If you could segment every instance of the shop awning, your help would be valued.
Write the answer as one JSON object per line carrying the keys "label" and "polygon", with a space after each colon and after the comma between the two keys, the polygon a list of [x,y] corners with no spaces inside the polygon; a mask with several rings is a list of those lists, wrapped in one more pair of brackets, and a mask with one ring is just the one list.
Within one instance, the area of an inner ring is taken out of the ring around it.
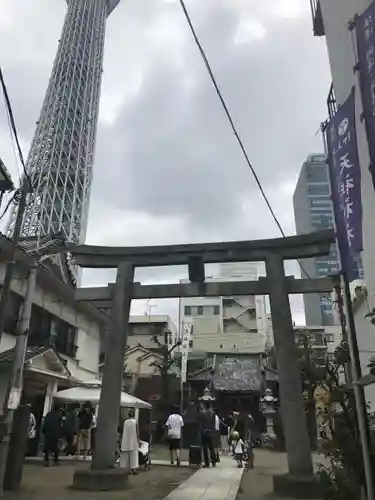
{"label": "shop awning", "polygon": [[[89,401],[95,405],[99,403],[101,390],[101,383],[100,379],[95,381],[89,381],[80,386],[56,392],[55,398],[69,402],[76,402],[83,403]],[[152,405],[123,391],[121,394],[121,407],[144,409],[152,410]]]}

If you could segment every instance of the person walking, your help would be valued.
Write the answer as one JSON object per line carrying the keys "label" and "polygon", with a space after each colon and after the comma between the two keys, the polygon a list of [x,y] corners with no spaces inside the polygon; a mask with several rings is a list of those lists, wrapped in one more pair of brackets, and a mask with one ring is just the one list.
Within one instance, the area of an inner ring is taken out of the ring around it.
{"label": "person walking", "polygon": [[81,410],[78,414],[78,435],[77,454],[79,459],[82,452],[83,459],[86,460],[89,451],[91,447],[91,430],[93,417],[92,407],[91,403],[87,401],[83,406]]}
{"label": "person walking", "polygon": [[224,417],[223,416],[220,420],[219,426],[220,436],[220,443],[221,453],[225,455],[226,454],[228,453],[229,449],[229,427]]}
{"label": "person walking", "polygon": [[179,413],[176,406],[172,411],[168,418],[166,423],[167,435],[168,443],[169,441],[170,461],[171,465],[174,465],[174,455],[176,455],[176,462],[177,466],[180,466],[180,450],[181,446],[182,430],[184,426],[184,422],[183,419]]}
{"label": "person walking", "polygon": [[67,456],[74,456],[76,452],[77,441],[78,427],[78,422],[77,409],[73,408],[68,411],[64,423],[64,433],[66,441],[66,447],[65,452]]}
{"label": "person walking", "polygon": [[28,423],[28,437],[26,454],[28,455],[32,455],[32,451],[34,446],[34,444],[36,437],[36,419],[31,406],[30,404],[26,405],[29,407],[30,411]]}
{"label": "person walking", "polygon": [[243,462],[245,451],[245,445],[239,433],[240,432],[235,431],[232,433],[233,441],[233,445],[235,460],[237,461],[238,467],[238,468],[242,468],[243,466]]}
{"label": "person walking", "polygon": [[215,432],[216,423],[215,414],[213,411],[209,402],[205,401],[203,404],[203,409],[201,413],[200,420],[202,443],[204,462],[204,467],[210,467],[210,458],[213,467],[217,466],[216,465],[216,455],[214,445]]}
{"label": "person walking", "polygon": [[57,465],[59,464],[59,441],[62,435],[63,431],[63,423],[60,409],[56,407],[49,412],[47,414],[44,419],[42,428],[42,432],[44,436],[44,460],[45,466],[50,466],[50,456],[52,455],[54,460],[54,464]]}
{"label": "person walking", "polygon": [[91,456],[93,456],[95,452],[96,442],[96,434],[97,418],[94,410],[93,408],[92,417],[92,422],[90,431],[91,437],[91,446],[90,450]]}
{"label": "person walking", "polygon": [[215,412],[215,426],[214,441],[214,445],[216,456],[216,463],[220,463],[220,442],[221,444],[220,437],[220,421],[219,417]]}
{"label": "person walking", "polygon": [[120,459],[120,467],[130,469],[135,476],[137,474],[137,470],[139,466],[139,458],[138,454],[139,446],[139,435],[138,426],[137,422],[135,418],[135,414],[134,410],[130,410],[128,414],[128,418],[124,421],[121,444]]}

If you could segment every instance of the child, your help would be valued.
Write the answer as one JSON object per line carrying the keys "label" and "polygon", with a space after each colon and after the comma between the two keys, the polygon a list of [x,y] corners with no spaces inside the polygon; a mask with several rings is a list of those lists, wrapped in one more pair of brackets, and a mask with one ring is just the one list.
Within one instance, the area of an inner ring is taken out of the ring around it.
{"label": "child", "polygon": [[243,466],[244,447],[244,443],[239,434],[236,430],[232,433],[233,445],[234,454],[238,465],[238,468],[242,468]]}

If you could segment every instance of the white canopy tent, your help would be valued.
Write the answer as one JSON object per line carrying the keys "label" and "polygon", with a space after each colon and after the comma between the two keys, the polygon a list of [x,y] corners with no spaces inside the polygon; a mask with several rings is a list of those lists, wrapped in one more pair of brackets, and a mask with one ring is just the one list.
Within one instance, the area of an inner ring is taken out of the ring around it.
{"label": "white canopy tent", "polygon": [[[89,401],[95,406],[99,404],[101,389],[101,380],[91,380],[93,381],[84,382],[84,385],[56,392],[55,398],[68,402],[76,402],[83,403]],[[120,406],[126,408],[145,409],[152,410],[152,405],[146,402],[124,392],[121,393],[121,399]]]}

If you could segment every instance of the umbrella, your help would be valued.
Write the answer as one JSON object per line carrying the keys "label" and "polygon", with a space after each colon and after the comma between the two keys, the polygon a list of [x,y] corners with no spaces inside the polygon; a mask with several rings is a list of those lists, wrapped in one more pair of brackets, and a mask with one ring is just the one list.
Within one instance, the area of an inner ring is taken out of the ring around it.
{"label": "umbrella", "polygon": [[[58,391],[55,397],[62,400],[72,402],[84,402],[89,401],[95,405],[99,403],[101,390],[101,380],[91,380],[93,381],[84,382],[84,385],[60,391]],[[152,405],[127,393],[122,390],[120,406],[128,408],[148,409],[152,410]]]}

